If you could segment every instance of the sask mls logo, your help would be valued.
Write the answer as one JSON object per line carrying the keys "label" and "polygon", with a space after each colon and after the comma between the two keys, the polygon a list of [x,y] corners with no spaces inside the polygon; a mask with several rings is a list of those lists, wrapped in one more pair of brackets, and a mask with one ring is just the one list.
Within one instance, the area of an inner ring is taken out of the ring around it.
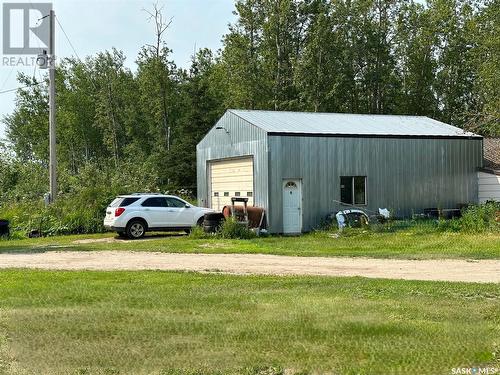
{"label": "sask mls logo", "polygon": [[19,55],[36,54],[40,53],[42,49],[47,49],[49,42],[49,18],[47,16],[52,8],[52,3],[3,3],[3,54],[8,55]]}

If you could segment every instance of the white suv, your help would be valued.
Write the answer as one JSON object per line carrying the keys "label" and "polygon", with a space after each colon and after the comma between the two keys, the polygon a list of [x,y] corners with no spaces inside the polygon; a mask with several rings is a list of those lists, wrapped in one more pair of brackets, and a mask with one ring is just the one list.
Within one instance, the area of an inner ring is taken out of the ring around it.
{"label": "white suv", "polygon": [[122,236],[127,236],[134,239],[143,237],[146,231],[178,231],[182,230],[189,232],[191,228],[197,225],[202,225],[205,213],[214,211],[209,209],[194,206],[179,197],[169,195],[155,194],[137,194],[119,196],[107,207],[104,222],[104,227],[109,230],[115,231]]}

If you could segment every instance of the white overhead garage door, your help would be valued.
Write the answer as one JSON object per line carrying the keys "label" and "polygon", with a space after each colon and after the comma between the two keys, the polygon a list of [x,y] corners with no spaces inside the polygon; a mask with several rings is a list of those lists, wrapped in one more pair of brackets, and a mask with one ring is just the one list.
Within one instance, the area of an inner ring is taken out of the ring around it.
{"label": "white overhead garage door", "polygon": [[218,210],[222,210],[224,206],[231,204],[231,197],[248,197],[248,206],[253,206],[253,183],[253,157],[244,157],[246,158],[230,159],[211,162],[209,168],[210,182],[211,208]]}

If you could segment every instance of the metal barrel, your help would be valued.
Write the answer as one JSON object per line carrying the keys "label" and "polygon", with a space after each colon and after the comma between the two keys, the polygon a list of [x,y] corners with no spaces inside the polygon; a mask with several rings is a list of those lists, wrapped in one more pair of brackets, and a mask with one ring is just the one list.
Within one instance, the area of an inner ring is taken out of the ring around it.
{"label": "metal barrel", "polygon": [[[249,223],[249,228],[254,228],[265,227],[265,210],[260,207],[247,207]],[[244,206],[236,205],[235,208],[236,213],[235,217],[242,217],[244,212]],[[232,215],[232,210],[231,206],[225,206],[222,211],[226,219]]]}

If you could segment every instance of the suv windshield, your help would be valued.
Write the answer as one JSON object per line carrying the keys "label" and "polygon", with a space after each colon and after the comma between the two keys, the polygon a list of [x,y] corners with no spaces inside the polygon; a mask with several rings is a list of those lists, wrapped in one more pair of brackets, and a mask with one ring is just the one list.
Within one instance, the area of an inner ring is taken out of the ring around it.
{"label": "suv windshield", "polygon": [[113,201],[110,205],[110,207],[124,207],[128,206],[133,203],[140,199],[138,198],[124,198],[120,197],[113,200]]}

